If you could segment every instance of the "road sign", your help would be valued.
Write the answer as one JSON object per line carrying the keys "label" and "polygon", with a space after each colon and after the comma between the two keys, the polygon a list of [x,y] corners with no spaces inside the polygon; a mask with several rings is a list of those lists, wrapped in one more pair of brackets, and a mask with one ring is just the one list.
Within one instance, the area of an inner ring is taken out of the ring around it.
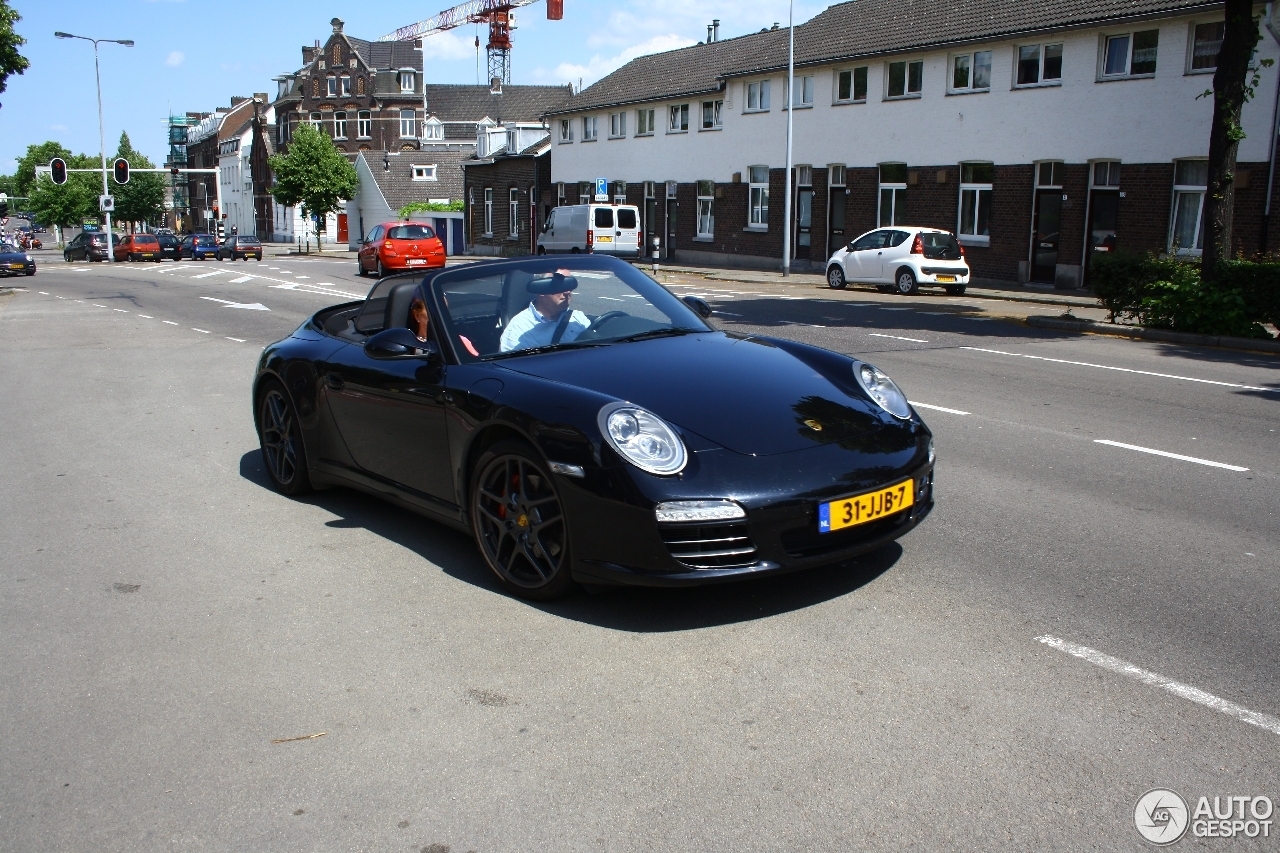
{"label": "road sign", "polygon": [[595,186],[594,201],[608,201],[608,183],[606,178],[597,178],[595,181]]}
{"label": "road sign", "polygon": [[101,212],[114,212],[115,208],[115,200],[113,195],[99,195],[99,207]]}

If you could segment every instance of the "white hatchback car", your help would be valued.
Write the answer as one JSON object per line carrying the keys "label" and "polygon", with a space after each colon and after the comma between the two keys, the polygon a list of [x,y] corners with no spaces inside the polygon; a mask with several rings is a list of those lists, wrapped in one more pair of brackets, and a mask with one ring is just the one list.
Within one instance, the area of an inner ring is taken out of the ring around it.
{"label": "white hatchback car", "polygon": [[950,296],[963,294],[969,281],[970,271],[964,256],[964,251],[952,233],[937,229],[906,226],[896,226],[872,231],[860,236],[832,255],[827,264],[827,280],[830,288],[843,289],[850,282],[875,283],[883,292],[892,289],[904,295],[916,294],[920,285],[942,286]]}

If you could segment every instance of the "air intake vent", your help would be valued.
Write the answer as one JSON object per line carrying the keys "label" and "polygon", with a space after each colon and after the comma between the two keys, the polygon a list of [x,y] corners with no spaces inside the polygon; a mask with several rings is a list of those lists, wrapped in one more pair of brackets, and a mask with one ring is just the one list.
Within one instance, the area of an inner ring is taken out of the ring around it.
{"label": "air intake vent", "polygon": [[751,540],[744,524],[722,525],[660,525],[660,532],[672,555],[677,561],[693,569],[722,569],[746,567],[757,562],[755,546]]}

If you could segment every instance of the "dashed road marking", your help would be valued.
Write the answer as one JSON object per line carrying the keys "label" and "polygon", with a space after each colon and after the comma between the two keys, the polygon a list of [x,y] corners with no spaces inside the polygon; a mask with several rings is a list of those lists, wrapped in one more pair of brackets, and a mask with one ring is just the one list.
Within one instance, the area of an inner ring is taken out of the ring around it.
{"label": "dashed road marking", "polygon": [[252,280],[254,277],[250,275],[245,275],[229,281],[228,283],[233,284],[238,284],[247,282]]}
{"label": "dashed road marking", "polygon": [[1149,376],[1174,379],[1191,382],[1250,390],[1276,393],[1277,389],[1239,384],[1142,370],[1060,359],[974,347],[962,346],[957,349],[1016,357],[1075,366],[1081,366]]}
{"label": "dashed road marking", "polygon": [[1250,470],[1249,468],[1159,450],[1135,445],[1100,439],[1095,439],[1094,443],[1117,447],[1203,465],[1211,467],[1215,467],[1240,472],[1245,472]]}
{"label": "dashed road marking", "polygon": [[193,327],[191,327],[193,331],[195,331],[206,334],[211,334],[210,330],[205,330]]}
{"label": "dashed road marking", "polygon": [[224,273],[226,271],[220,270],[214,270],[214,271],[191,277],[193,280],[206,278]]}
{"label": "dashed road marking", "polygon": [[41,295],[50,295],[49,293],[45,292],[37,292]]}
{"label": "dashed road marking", "polygon": [[176,326],[179,325],[178,323],[171,321],[164,320],[163,323]]}
{"label": "dashed road marking", "polygon": [[929,343],[929,341],[925,340],[892,335],[876,333],[866,333],[870,336],[895,339],[905,341],[923,343]]}
{"label": "dashed road marking", "polygon": [[108,306],[96,304],[97,303],[92,303],[93,307],[105,308],[109,307]]}
{"label": "dashed road marking", "polygon": [[1238,720],[1258,727],[1280,736],[1280,717],[1254,711],[1199,689],[1137,666],[1131,663],[1085,646],[1048,635],[1035,637],[1038,642],[1113,672],[1139,681],[1147,685],[1159,687],[1175,695],[1217,711]]}
{"label": "dashed road marking", "polygon": [[137,316],[141,318],[150,319],[152,319],[155,318],[150,315],[146,315],[138,314]]}
{"label": "dashed road marking", "polygon": [[128,310],[116,308],[112,310],[119,312],[124,313],[131,313],[127,311]]}
{"label": "dashed road marking", "polygon": [[912,402],[912,406],[958,415],[968,415],[972,413],[966,411],[917,402]]}
{"label": "dashed road marking", "polygon": [[232,337],[226,337],[226,339],[231,341],[238,342],[246,342],[246,339],[240,339]]}

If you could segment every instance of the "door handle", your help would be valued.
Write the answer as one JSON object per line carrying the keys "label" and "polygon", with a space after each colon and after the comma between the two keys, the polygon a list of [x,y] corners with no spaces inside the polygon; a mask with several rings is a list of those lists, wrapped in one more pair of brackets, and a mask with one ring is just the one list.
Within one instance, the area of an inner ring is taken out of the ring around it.
{"label": "door handle", "polygon": [[326,377],[326,381],[327,387],[335,391],[342,390],[345,384],[344,380],[339,376],[335,374],[328,374]]}

